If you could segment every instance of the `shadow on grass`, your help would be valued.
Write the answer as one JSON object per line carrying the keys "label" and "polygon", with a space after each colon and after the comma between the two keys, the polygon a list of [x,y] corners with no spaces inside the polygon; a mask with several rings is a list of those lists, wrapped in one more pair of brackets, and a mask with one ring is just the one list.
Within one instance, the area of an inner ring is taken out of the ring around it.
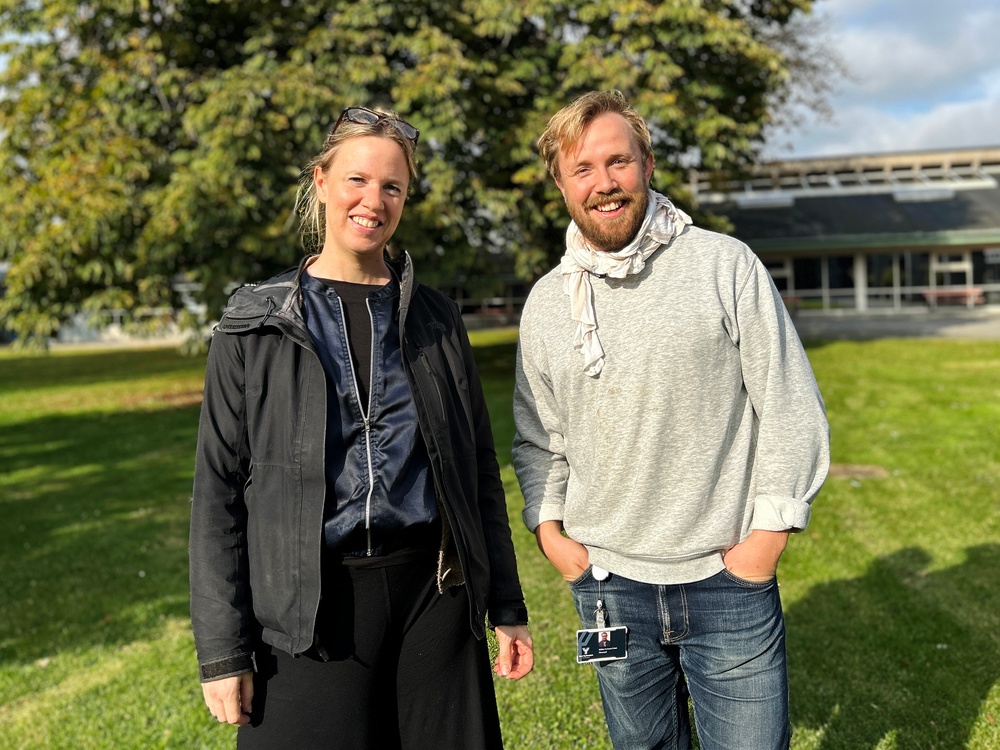
{"label": "shadow on grass", "polygon": [[478,346],[473,349],[474,358],[481,377],[484,381],[496,378],[504,379],[513,377],[516,354],[516,342],[505,342]]}
{"label": "shadow on grass", "polygon": [[164,618],[188,616],[187,532],[198,406],[160,410],[44,417],[7,428],[0,435],[0,500],[8,540],[0,548],[0,663],[25,663],[62,651],[123,644],[143,638],[162,626]]}
{"label": "shadow on grass", "polygon": [[[5,425],[0,434],[0,507],[7,536],[0,548],[0,663],[11,665],[30,663],[59,652],[121,645],[154,635],[166,617],[188,617],[187,546],[190,496],[199,406],[129,410],[111,413],[56,414]],[[170,349],[13,358],[0,366],[0,389],[106,383],[187,369],[188,361]],[[510,413],[514,344],[499,344],[475,349],[504,442],[499,449],[508,455],[513,428]],[[205,365],[191,359],[194,370]]]}
{"label": "shadow on grass", "polygon": [[893,747],[949,748],[963,746],[1000,671],[1000,594],[996,587],[996,573],[1000,568],[1000,544],[985,544],[968,549],[966,562],[947,569],[926,571],[932,557],[922,549],[909,548],[875,561],[862,578],[821,585],[786,611],[793,725],[822,733],[817,749],[874,748],[887,739]]}
{"label": "shadow on grass", "polygon": [[180,370],[204,371],[204,357],[185,357],[175,348],[98,351],[91,353],[73,352],[71,357],[58,354],[43,354],[3,358],[0,367],[0,390],[26,388],[36,388],[43,384],[48,387],[77,386],[126,382],[142,377],[175,374]]}

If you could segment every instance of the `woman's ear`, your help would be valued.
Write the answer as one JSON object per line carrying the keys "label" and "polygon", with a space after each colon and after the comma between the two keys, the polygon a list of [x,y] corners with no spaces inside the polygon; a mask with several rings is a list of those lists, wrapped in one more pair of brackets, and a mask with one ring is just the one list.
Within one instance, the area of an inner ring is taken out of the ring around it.
{"label": "woman's ear", "polygon": [[316,189],[316,194],[319,201],[325,204],[327,200],[327,187],[326,176],[321,165],[317,165],[314,169],[313,178]]}

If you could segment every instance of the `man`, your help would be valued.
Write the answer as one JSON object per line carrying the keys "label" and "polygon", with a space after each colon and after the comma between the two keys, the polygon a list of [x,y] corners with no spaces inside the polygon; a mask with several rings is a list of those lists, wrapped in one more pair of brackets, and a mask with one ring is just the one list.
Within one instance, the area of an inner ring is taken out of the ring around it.
{"label": "man", "polygon": [[804,529],[829,465],[829,438],[825,411],[810,365],[768,272],[744,243],[691,226],[691,219],[648,186],[655,162],[647,124],[618,92],[592,92],[554,115],[537,146],[563,196],[571,218],[562,264],[536,283],[523,310],[516,372],[514,464],[525,500],[524,519],[544,554],[570,584],[584,629],[627,627],[627,657],[595,663],[609,731],[615,748],[689,748],[691,741],[687,700],[691,695],[700,747],[739,750],[788,747],[790,737],[783,623],[775,572],[789,532]]}

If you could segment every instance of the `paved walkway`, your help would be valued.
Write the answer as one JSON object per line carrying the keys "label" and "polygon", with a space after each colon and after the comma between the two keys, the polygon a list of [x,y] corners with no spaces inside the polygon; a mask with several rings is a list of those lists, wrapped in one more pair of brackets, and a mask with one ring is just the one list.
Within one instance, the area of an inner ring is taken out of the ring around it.
{"label": "paved walkway", "polygon": [[792,318],[802,339],[867,340],[882,338],[946,338],[1000,340],[1000,306],[973,310],[955,310],[917,311],[898,314],[863,314],[845,313],[841,315],[817,315],[801,311]]}
{"label": "paved walkway", "polygon": [[[960,309],[916,310],[898,314],[858,314],[846,311],[841,314],[818,314],[808,311],[799,311],[792,317],[801,339],[852,340],[869,340],[883,338],[942,338],[1000,340],[1000,304],[974,310]],[[145,346],[178,346],[184,341],[183,336],[168,339],[79,342],[53,342],[52,349],[75,349],[121,347],[135,348]],[[517,325],[517,316],[466,316],[466,322],[469,329],[502,325]]]}

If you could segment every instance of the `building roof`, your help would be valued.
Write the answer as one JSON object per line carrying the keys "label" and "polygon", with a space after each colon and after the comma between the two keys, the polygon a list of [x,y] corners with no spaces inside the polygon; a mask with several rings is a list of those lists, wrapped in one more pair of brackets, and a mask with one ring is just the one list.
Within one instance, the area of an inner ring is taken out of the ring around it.
{"label": "building roof", "polygon": [[975,247],[1000,245],[1000,148],[779,161],[759,166],[747,180],[721,182],[695,175],[695,191],[702,208],[727,216],[734,223],[733,235],[747,242],[758,252],[792,251],[821,252],[862,248]]}

